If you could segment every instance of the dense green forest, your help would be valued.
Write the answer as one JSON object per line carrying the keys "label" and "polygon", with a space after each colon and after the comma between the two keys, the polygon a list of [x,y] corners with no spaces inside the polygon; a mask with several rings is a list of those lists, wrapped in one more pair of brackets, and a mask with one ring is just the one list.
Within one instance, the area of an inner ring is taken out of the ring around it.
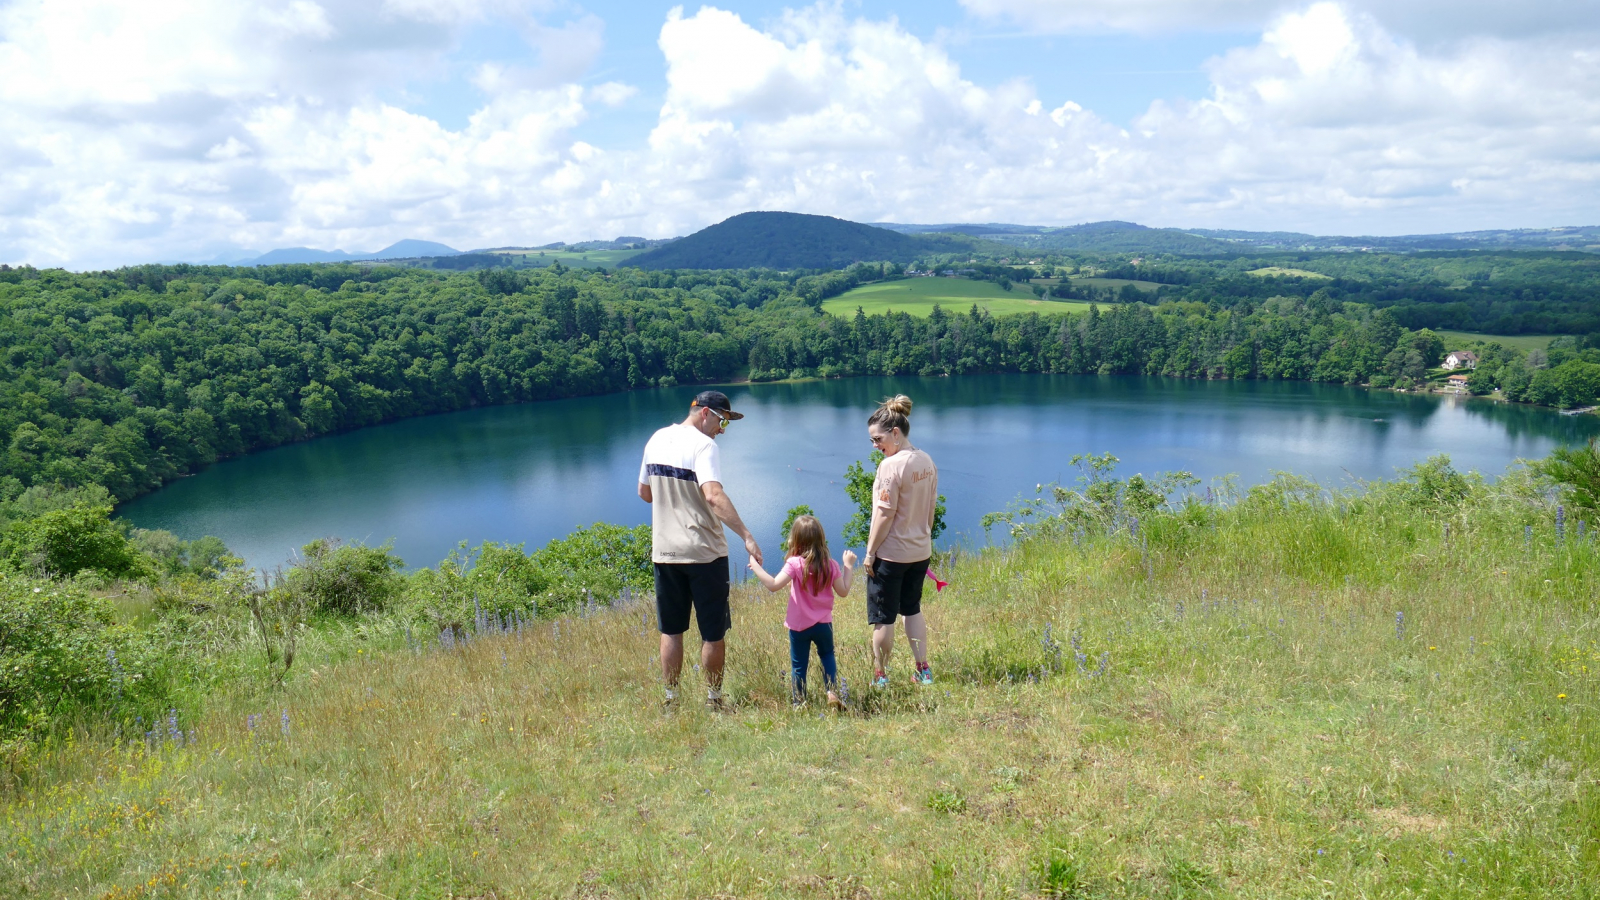
{"label": "dense green forest", "polygon": [[[1160,282],[1153,303],[1120,303],[1082,315],[993,317],[975,310],[948,310],[922,320],[903,315],[834,317],[817,312],[822,300],[900,270],[887,263],[831,272],[574,270],[557,265],[538,270],[449,273],[375,265],[290,265],[253,268],[148,266],[98,273],[5,269],[0,276],[0,499],[9,502],[33,486],[104,487],[110,500],[125,500],[226,456],[391,419],[478,406],[737,378],[1008,371],[1304,379],[1403,387],[1422,380],[1448,348],[1421,325],[1464,326],[1452,311],[1535,330],[1595,331],[1597,258],[1555,254],[1487,258],[1329,256],[1293,263],[1303,271],[1322,270],[1328,278],[1252,276],[1264,260],[1054,259],[1029,270],[978,264],[980,278],[1080,273]],[[1534,355],[1488,346],[1473,389],[1554,405],[1587,405],[1600,393],[1600,350],[1581,336]]]}

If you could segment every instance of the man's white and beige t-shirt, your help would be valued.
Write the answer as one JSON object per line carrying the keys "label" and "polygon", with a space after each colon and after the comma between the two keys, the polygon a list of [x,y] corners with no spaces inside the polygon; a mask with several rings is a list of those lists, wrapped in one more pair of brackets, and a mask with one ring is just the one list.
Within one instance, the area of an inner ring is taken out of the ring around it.
{"label": "man's white and beige t-shirt", "polygon": [[723,525],[701,492],[701,486],[710,482],[720,482],[720,451],[713,439],[689,425],[679,423],[659,429],[646,444],[638,482],[651,488],[653,561],[657,563],[708,563],[729,555]]}

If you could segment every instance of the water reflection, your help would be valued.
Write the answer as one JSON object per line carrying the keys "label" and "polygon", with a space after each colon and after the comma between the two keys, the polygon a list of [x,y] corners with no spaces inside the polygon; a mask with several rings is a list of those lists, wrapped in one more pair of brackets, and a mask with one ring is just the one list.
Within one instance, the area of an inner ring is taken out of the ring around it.
{"label": "water reflection", "polygon": [[[1542,456],[1558,443],[1577,443],[1597,432],[1600,420],[1466,398],[1432,398],[1292,382],[1205,382],[1157,378],[998,375],[951,378],[869,378],[728,388],[736,407],[749,413],[722,438],[726,487],[764,545],[774,549],[784,512],[798,502],[814,506],[831,534],[838,534],[850,512],[838,481],[849,462],[868,455],[864,420],[878,399],[902,391],[915,399],[913,438],[940,462],[954,539],[984,540],[977,520],[1042,481],[1072,478],[1072,454],[1109,452],[1123,458],[1123,472],[1187,469],[1206,479],[1234,473],[1246,484],[1263,481],[1275,470],[1294,471],[1334,484],[1384,476],[1431,453],[1449,452],[1459,466],[1498,474],[1513,458]],[[124,506],[119,512],[137,525],[173,530],[186,538],[217,533],[254,566],[280,564],[293,548],[327,534],[374,542],[390,539],[412,565],[433,565],[459,540],[540,543],[597,519],[635,525],[649,518],[633,487],[643,443],[655,428],[683,417],[693,387],[476,410],[410,420],[276,449],[227,462]]]}

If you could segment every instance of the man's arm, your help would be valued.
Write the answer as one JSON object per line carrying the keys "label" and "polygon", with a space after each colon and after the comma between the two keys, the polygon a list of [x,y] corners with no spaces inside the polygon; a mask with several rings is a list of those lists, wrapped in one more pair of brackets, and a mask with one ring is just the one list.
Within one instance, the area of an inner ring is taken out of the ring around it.
{"label": "man's arm", "polygon": [[653,503],[653,496],[651,486],[641,482],[638,486],[638,495],[640,499],[647,503]]}
{"label": "man's arm", "polygon": [[758,564],[763,562],[763,557],[759,547],[753,536],[742,520],[719,482],[711,481],[701,485],[701,491],[706,500],[720,520],[743,539],[748,553]]}

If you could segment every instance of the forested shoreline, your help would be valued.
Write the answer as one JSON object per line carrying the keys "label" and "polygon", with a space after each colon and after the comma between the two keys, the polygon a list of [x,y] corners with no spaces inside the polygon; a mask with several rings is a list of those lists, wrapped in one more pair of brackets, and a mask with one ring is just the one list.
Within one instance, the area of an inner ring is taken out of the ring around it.
{"label": "forested shoreline", "polygon": [[[993,316],[979,310],[939,310],[926,319],[903,315],[836,317],[819,313],[822,300],[901,271],[884,263],[825,273],[608,271],[552,267],[525,272],[444,273],[394,267],[331,264],[253,267],[146,266],[102,273],[0,270],[0,499],[9,502],[30,488],[99,486],[121,502],[227,456],[390,420],[479,406],[570,397],[681,383],[793,377],[994,372],[1140,374],[1195,378],[1279,378],[1404,387],[1420,382],[1448,348],[1431,331],[1407,329],[1396,311],[1341,299],[1338,280],[1242,276],[1246,297],[1219,294],[1234,277],[1190,278],[1191,283],[1084,314]],[[1497,345],[1484,348],[1472,389],[1550,405],[1580,405],[1600,395],[1600,351],[1577,339],[1532,356]],[[1101,260],[1098,275],[1135,267],[1140,277],[1178,280],[1183,266],[1216,266],[1213,262]],[[1016,271],[1019,279],[1062,272],[1047,265]]]}

